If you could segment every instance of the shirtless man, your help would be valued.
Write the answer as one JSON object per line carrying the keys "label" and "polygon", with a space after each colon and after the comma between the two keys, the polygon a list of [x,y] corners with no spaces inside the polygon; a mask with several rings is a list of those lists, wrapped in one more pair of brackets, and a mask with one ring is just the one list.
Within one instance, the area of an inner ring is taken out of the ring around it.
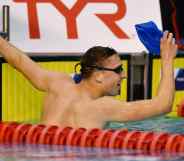
{"label": "shirtless man", "polygon": [[0,53],[7,61],[10,64],[24,75],[32,84],[36,88],[47,93],[44,102],[42,121],[42,123],[55,125],[76,127],[95,128],[102,128],[107,121],[118,121],[122,122],[139,120],[154,116],[163,114],[171,111],[175,90],[173,62],[177,51],[177,46],[174,41],[172,33],[164,32],[160,45],[161,49],[162,75],[158,91],[157,96],[152,99],[139,101],[125,102],[115,99],[111,96],[119,94],[121,80],[125,77],[125,75],[121,67],[121,62],[120,58],[114,49],[99,46],[91,48],[85,53],[81,59],[81,71],[83,79],[80,83],[76,84],[70,76],[64,73],[52,72],[41,68],[38,64],[34,62],[26,55],[21,51],[10,44],[1,38],[0,39]]}

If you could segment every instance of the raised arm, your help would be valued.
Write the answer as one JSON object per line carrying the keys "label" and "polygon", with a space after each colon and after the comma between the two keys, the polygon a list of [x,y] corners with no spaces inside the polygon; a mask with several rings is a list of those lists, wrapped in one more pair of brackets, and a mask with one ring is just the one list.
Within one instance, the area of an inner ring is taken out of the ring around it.
{"label": "raised arm", "polygon": [[126,121],[139,120],[154,116],[159,115],[170,112],[171,111],[175,92],[174,69],[173,65],[177,50],[177,46],[173,38],[173,34],[172,33],[164,32],[164,34],[161,40],[161,45],[160,43],[161,51],[161,79],[157,94],[153,99],[147,100],[129,102],[125,102],[119,101],[109,97],[103,98],[99,104],[100,105],[101,104],[102,113],[104,113],[101,118],[105,121]]}
{"label": "raised arm", "polygon": [[160,102],[161,101],[163,103],[163,107],[166,107],[166,111],[170,111],[172,107],[175,93],[175,89],[174,70],[174,59],[176,55],[177,51],[177,45],[175,44],[175,40],[172,33],[164,32],[164,35],[162,39],[161,40],[160,49],[161,47],[161,54],[160,52],[161,58],[161,79],[159,87],[157,92],[157,96]]}
{"label": "raised arm", "polygon": [[58,74],[54,73],[55,72],[50,72],[41,68],[38,64],[33,61],[25,54],[20,50],[15,47],[0,37],[0,53],[5,59],[8,63],[19,71],[32,83],[34,87],[40,90],[45,91],[49,90],[49,85],[51,81],[50,79],[53,79],[55,76],[56,78]]}

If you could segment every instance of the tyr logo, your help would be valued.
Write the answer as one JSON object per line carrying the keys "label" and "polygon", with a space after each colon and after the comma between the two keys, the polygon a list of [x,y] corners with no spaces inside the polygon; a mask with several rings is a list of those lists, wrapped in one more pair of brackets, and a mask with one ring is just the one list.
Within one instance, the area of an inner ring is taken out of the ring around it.
{"label": "tyr logo", "polygon": [[95,14],[111,31],[115,36],[121,39],[127,39],[128,37],[126,33],[116,24],[116,21],[120,20],[125,16],[126,12],[126,5],[124,1],[125,0],[79,0],[75,3],[71,9],[68,9],[64,3],[60,0],[14,0],[14,2],[18,2],[25,3],[27,4],[28,16],[29,26],[30,38],[33,39],[39,39],[40,37],[40,30],[38,20],[38,15],[37,6],[36,8],[37,3],[49,3],[53,5],[59,13],[63,15],[66,18],[67,35],[69,39],[76,39],[78,38],[78,34],[77,25],[76,19],[84,8],[88,3],[112,3],[116,5],[117,9],[116,13],[110,14]]}

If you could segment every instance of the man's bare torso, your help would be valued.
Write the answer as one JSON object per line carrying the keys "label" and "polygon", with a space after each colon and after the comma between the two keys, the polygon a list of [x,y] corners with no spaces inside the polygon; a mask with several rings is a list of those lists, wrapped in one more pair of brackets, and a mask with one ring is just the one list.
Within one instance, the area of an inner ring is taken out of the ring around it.
{"label": "man's bare torso", "polygon": [[93,105],[95,105],[95,100],[91,99],[88,95],[87,93],[83,92],[80,88],[78,84],[74,84],[76,83],[68,76],[69,77],[64,80],[59,80],[59,79],[54,82],[51,88],[53,88],[48,93],[44,99],[44,112],[42,118],[42,122],[45,123],[49,122],[49,124],[54,124],[62,126],[83,127],[87,127],[91,128],[96,127],[102,128],[104,123],[100,121],[95,114],[93,110]]}

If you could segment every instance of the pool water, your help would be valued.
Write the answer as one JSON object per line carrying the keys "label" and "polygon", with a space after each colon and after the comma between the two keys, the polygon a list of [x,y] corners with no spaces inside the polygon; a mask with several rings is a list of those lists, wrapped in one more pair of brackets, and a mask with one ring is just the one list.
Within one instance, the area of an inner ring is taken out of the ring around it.
{"label": "pool water", "polygon": [[0,161],[38,161],[42,160],[47,161],[54,161],[58,160],[69,161],[82,161],[80,160],[87,161],[107,161],[105,160],[114,161],[146,161],[166,161],[179,160],[183,161],[184,157],[172,154],[152,155],[146,155],[139,151],[135,151],[117,150],[110,149],[90,148],[71,147],[63,146],[52,146],[42,145],[38,146],[34,145],[16,145],[18,146],[2,145],[4,146],[0,146]]}
{"label": "pool water", "polygon": [[184,118],[174,118],[163,116],[158,116],[160,117],[156,117],[149,119],[140,121],[128,122],[127,123],[111,122],[107,123],[106,127],[104,128],[109,129],[109,128],[114,129],[126,128],[129,130],[149,131],[162,132],[176,133],[180,133],[180,134],[184,133]]}

